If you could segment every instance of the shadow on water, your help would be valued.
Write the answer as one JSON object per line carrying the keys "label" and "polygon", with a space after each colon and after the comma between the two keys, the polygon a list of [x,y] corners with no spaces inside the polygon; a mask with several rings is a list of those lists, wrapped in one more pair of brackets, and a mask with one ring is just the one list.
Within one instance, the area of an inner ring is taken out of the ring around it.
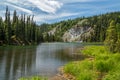
{"label": "shadow on water", "polygon": [[27,73],[31,70],[32,64],[35,62],[33,62],[36,57],[34,54],[36,52],[36,48],[28,48],[26,47],[22,48],[18,48],[14,47],[10,48],[6,47],[8,48],[3,47],[5,48],[0,49],[0,80],[14,80],[18,78],[19,77],[24,76],[22,75],[27,75]]}
{"label": "shadow on water", "polygon": [[62,66],[67,63],[71,61],[78,60],[78,59],[82,59],[84,57],[72,55],[77,47],[83,46],[81,44],[69,43],[43,43],[38,46],[30,46],[32,47],[26,46],[21,48],[17,47],[0,47],[0,80],[15,80],[19,78],[20,77],[26,76],[39,75],[45,76],[49,77],[55,75],[57,73],[57,69],[61,66]]}

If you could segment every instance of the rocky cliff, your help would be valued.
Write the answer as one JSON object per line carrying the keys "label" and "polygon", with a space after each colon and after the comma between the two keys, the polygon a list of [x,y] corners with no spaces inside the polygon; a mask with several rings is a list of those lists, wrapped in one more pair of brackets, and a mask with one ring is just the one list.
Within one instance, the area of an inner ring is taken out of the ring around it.
{"label": "rocky cliff", "polygon": [[77,25],[76,26],[65,32],[62,38],[64,42],[76,42],[74,41],[78,42],[82,42],[84,38],[85,39],[88,38],[92,35],[90,34],[95,32],[94,31],[91,27],[87,26],[82,27]]}

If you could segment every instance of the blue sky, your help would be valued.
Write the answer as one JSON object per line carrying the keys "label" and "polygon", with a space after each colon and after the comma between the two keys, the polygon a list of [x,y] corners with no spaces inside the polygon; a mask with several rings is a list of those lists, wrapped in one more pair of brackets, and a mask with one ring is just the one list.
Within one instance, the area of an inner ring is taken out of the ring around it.
{"label": "blue sky", "polygon": [[12,18],[12,14],[14,10],[17,10],[18,14],[20,14],[35,15],[34,19],[36,22],[41,24],[42,23],[52,23],[57,22],[63,20],[71,19],[83,16],[89,16],[101,14],[109,12],[120,11],[120,0],[1,0],[0,3],[0,17],[1,15],[4,19],[4,15],[6,6],[8,6],[11,12],[11,16]]}

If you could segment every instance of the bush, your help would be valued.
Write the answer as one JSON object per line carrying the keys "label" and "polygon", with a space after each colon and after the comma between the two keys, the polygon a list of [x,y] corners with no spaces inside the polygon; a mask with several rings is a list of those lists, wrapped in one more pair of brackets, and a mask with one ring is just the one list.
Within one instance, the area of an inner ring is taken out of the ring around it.
{"label": "bush", "polygon": [[[92,77],[93,73],[91,71],[93,68],[93,63],[92,62],[88,60],[83,60],[85,61],[81,61],[70,63],[66,65],[65,64],[64,71],[67,73],[69,73],[77,77],[77,80],[92,80],[93,75]],[[86,78],[86,76],[87,76],[87,77]]]}
{"label": "bush", "polygon": [[106,60],[98,60],[95,62],[95,66],[98,71],[103,72],[108,72],[112,69],[114,65],[113,61],[109,60],[104,61]]}
{"label": "bush", "polygon": [[34,77],[28,77],[24,78],[24,77],[17,80],[47,80],[47,78],[45,78],[37,76],[32,76]]}
{"label": "bush", "polygon": [[106,54],[108,52],[106,51],[104,46],[86,46],[84,50],[81,51],[83,54],[91,56],[98,56],[100,54]]}
{"label": "bush", "polygon": [[95,80],[95,74],[94,76],[93,71],[90,71],[86,70],[82,72],[77,76],[77,80]]}
{"label": "bush", "polygon": [[78,75],[80,71],[79,63],[74,64],[76,63],[70,63],[66,65],[65,64],[64,71],[67,73],[69,73],[73,75]]}
{"label": "bush", "polygon": [[120,71],[114,71],[116,72],[111,72],[106,75],[103,79],[104,80],[120,80]]}

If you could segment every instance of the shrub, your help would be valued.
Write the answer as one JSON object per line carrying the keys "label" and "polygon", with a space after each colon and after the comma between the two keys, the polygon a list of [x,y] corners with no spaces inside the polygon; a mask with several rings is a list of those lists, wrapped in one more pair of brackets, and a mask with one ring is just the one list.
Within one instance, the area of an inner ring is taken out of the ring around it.
{"label": "shrub", "polygon": [[47,78],[45,78],[37,76],[34,76],[25,78],[24,77],[17,80],[47,80]]}
{"label": "shrub", "polygon": [[77,76],[77,80],[95,80],[95,79],[94,75],[92,71],[90,71],[86,70],[82,72]]}
{"label": "shrub", "polygon": [[[67,73],[69,73],[75,76],[80,78],[80,75],[86,74],[86,77],[88,75],[92,74],[90,73],[89,72],[94,68],[93,67],[93,63],[92,62],[88,60],[83,60],[85,61],[81,61],[70,63],[66,65],[65,64],[64,71]],[[82,77],[83,79],[85,76]],[[87,74],[85,73],[89,73],[88,74]],[[89,71],[89,70],[90,70],[90,71]]]}
{"label": "shrub", "polygon": [[83,54],[93,56],[98,56],[100,54],[106,54],[108,52],[106,51],[104,46],[86,46],[84,50],[81,51]]}
{"label": "shrub", "polygon": [[73,75],[78,75],[80,70],[79,66],[78,68],[79,64],[78,63],[74,64],[76,63],[71,63],[67,64],[64,68],[64,71],[67,73],[69,73]]}
{"label": "shrub", "polygon": [[106,75],[103,79],[104,80],[120,80],[120,71],[114,71],[116,72],[111,72]]}
{"label": "shrub", "polygon": [[114,62],[110,59],[106,60],[98,60],[95,62],[95,66],[98,71],[103,72],[108,72],[113,68],[114,64]]}

